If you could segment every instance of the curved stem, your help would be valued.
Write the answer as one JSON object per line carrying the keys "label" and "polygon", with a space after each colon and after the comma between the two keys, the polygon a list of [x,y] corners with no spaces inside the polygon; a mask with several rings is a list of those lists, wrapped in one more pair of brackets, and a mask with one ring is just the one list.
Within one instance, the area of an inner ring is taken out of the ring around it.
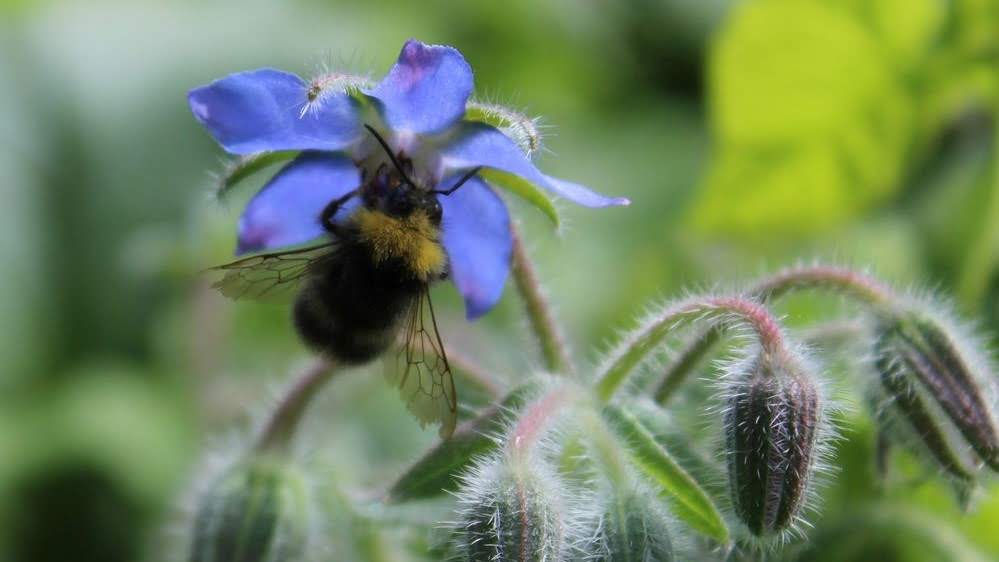
{"label": "curved stem", "polygon": [[680,323],[700,316],[726,313],[735,315],[755,331],[765,353],[779,354],[784,352],[783,336],[778,322],[763,305],[746,297],[738,296],[713,296],[692,298],[673,305],[652,317],[632,336],[623,341],[598,371],[597,395],[601,401],[608,401],[630,372],[641,363],[656,346]]}
{"label": "curved stem", "polygon": [[[889,307],[896,297],[891,288],[874,278],[846,268],[827,265],[812,265],[789,268],[764,278],[752,286],[748,293],[759,298],[763,302],[779,298],[794,290],[809,289],[828,289],[879,307]],[[683,383],[701,359],[706,356],[720,339],[720,329],[715,325],[699,332],[689,340],[689,344],[667,367],[655,389],[655,400],[663,405]]]}
{"label": "curved stem", "polygon": [[544,394],[525,408],[510,433],[506,444],[508,453],[516,459],[526,459],[536,444],[544,434],[565,404],[569,402],[574,393],[572,389],[564,385],[559,385]]}
{"label": "curved stem", "polygon": [[516,228],[513,228],[513,244],[512,271],[516,287],[523,301],[530,324],[540,344],[547,369],[554,373],[568,373],[574,370],[563,335],[555,320],[549,303],[541,287],[533,264],[529,257]]}
{"label": "curved stem", "polygon": [[262,428],[255,447],[256,452],[286,453],[290,448],[296,431],[307,407],[318,392],[336,371],[335,366],[330,360],[321,357],[315,359],[298,377],[284,395]]}
{"label": "curved stem", "polygon": [[704,358],[715,344],[721,337],[721,330],[716,327],[712,327],[699,333],[689,340],[684,348],[673,359],[664,371],[663,375],[654,390],[654,400],[661,404],[666,402],[684,382],[687,377]]}
{"label": "curved stem", "polygon": [[813,265],[788,268],[766,278],[755,284],[749,293],[757,296],[764,301],[779,298],[790,291],[810,288],[829,289],[874,305],[883,306],[894,300],[893,291],[878,280],[851,269],[826,265]]}

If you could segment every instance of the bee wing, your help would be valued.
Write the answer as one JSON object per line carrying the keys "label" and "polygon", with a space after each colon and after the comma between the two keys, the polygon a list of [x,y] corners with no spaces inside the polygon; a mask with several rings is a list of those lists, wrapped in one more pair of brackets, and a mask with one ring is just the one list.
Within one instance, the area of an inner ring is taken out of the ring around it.
{"label": "bee wing", "polygon": [[232,299],[252,299],[263,300],[283,298],[293,294],[301,281],[315,264],[332,256],[336,249],[335,242],[328,241],[323,243],[289,250],[253,255],[219,266],[211,268],[207,271],[224,273],[222,278],[213,283],[212,287],[217,289],[225,296]]}
{"label": "bee wing", "polygon": [[396,357],[396,368],[387,370],[390,382],[398,388],[410,411],[422,424],[433,423],[439,424],[439,433],[442,439],[448,439],[455,429],[457,418],[457,397],[452,374],[438,329],[428,286],[424,288],[410,308],[405,323],[402,327],[402,342]]}

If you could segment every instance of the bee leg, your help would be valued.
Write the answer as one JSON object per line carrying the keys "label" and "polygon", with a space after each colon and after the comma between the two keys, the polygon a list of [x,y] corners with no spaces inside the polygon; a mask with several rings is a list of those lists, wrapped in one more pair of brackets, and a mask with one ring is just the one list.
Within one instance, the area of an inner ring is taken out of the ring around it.
{"label": "bee leg", "polygon": [[341,227],[334,220],[336,214],[343,205],[352,198],[357,195],[359,190],[356,189],[330,202],[323,210],[320,215],[320,223],[327,232],[336,236],[341,233]]}

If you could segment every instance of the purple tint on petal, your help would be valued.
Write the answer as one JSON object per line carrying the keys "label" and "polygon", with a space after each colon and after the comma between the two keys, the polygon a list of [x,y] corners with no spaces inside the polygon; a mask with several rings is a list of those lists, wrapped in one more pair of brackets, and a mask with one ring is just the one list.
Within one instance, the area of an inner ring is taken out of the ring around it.
{"label": "purple tint on petal", "polygon": [[[301,244],[317,238],[326,233],[319,223],[319,215],[328,203],[358,187],[361,174],[348,157],[338,154],[306,152],[287,165],[279,172],[250,200],[239,221],[236,255]],[[342,217],[358,204],[355,198],[336,215]]]}
{"label": "purple tint on petal", "polygon": [[[451,279],[465,299],[467,319],[474,320],[489,311],[499,300],[509,273],[512,250],[512,236],[509,216],[505,203],[481,179],[474,177],[452,194],[437,196],[443,208],[442,231],[443,245],[449,257]],[[457,180],[456,176],[442,183],[442,190]]]}
{"label": "purple tint on petal", "polygon": [[464,115],[467,100],[473,89],[473,79],[472,70],[459,51],[451,47],[436,45],[427,45],[411,39],[403,47],[397,62],[382,81],[368,93],[383,104],[384,117],[389,127],[396,130],[404,130],[420,134],[438,132],[450,127]]}
{"label": "purple tint on petal", "polygon": [[583,185],[550,176],[544,176],[549,184],[549,188],[551,192],[561,197],[574,202],[580,205],[592,208],[600,208],[614,206],[626,206],[631,204],[630,199],[623,197],[608,197],[593,191]]}
{"label": "purple tint on petal", "polygon": [[478,166],[484,166],[514,174],[563,198],[583,206],[597,208],[601,207],[627,205],[629,199],[604,196],[581,185],[549,177],[540,172],[524,154],[514,141],[492,126],[480,123],[462,123],[460,132],[441,150],[442,163],[446,170],[466,169]]}
{"label": "purple tint on petal", "polygon": [[189,92],[188,99],[191,110],[196,118],[229,153],[237,154],[281,150],[341,150],[359,139],[360,125],[355,104],[346,94],[327,95],[313,105],[308,105],[308,84],[296,75],[273,69],[264,69],[235,73]]}

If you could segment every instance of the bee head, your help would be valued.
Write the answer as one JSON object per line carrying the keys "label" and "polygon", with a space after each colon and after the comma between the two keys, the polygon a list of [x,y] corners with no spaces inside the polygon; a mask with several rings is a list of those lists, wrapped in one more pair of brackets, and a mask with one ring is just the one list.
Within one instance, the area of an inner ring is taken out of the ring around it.
{"label": "bee head", "polygon": [[434,193],[417,187],[410,183],[404,182],[387,194],[383,204],[383,211],[392,216],[403,218],[407,217],[418,211],[424,212],[434,225],[440,224],[442,213],[442,208]]}

